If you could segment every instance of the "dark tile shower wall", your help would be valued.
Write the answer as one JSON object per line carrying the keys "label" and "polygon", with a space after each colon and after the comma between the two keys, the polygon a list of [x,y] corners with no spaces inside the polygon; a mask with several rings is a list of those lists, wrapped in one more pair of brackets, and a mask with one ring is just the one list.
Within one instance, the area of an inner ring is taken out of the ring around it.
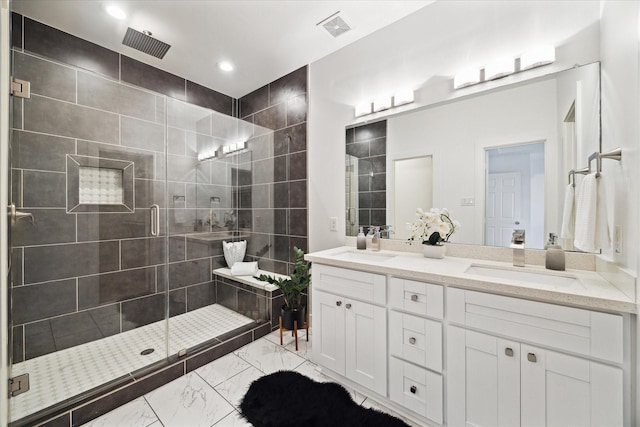
{"label": "dark tile shower wall", "polygon": [[358,158],[358,225],[364,228],[365,235],[370,226],[382,226],[387,224],[386,213],[386,139],[387,130],[386,120],[347,129],[346,134],[346,153]]}
{"label": "dark tile shower wall", "polygon": [[[170,315],[177,315],[216,302],[216,290],[210,278],[210,270],[224,265],[220,241],[208,242],[191,238],[196,220],[207,217],[213,196],[222,197],[222,205],[215,205],[219,218],[228,208],[236,211],[235,228],[254,230],[249,239],[248,258],[259,260],[261,269],[287,273],[293,245],[307,250],[306,143],[307,68],[302,68],[240,99],[246,121],[276,131],[251,138],[247,143],[251,154],[237,159],[197,163],[197,150],[216,143],[224,116],[201,116],[202,109],[118,83],[127,82],[228,114],[235,112],[236,100],[14,13],[13,18],[15,76],[32,82],[32,99],[14,101],[13,163],[14,199],[19,209],[35,214],[35,227],[22,225],[14,230],[14,362],[27,359],[150,323],[164,317],[165,269],[168,269]],[[65,212],[67,154],[130,161],[135,163],[135,209],[133,213],[74,214]],[[155,202],[161,206],[162,222],[168,214],[169,266],[163,266],[166,248],[164,238],[150,238],[148,207]],[[167,138],[169,171],[165,171],[163,156],[165,116],[168,129]],[[165,176],[170,200],[164,200]],[[82,72],[82,67],[106,76]]]}
{"label": "dark tile shower wall", "polygon": [[306,134],[307,98],[307,67],[305,66],[239,99],[239,114],[243,120],[274,131],[272,135],[257,136],[247,143],[252,155],[253,183],[239,182],[239,220],[253,230],[249,239],[247,253],[249,258],[258,260],[261,269],[288,275],[294,260],[292,248],[296,246],[307,252],[308,225],[307,220],[307,138]]}

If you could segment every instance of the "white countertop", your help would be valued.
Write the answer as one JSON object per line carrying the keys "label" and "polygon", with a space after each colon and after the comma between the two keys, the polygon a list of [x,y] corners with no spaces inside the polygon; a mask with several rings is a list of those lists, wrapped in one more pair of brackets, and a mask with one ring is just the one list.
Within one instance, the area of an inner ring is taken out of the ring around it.
{"label": "white countertop", "polygon": [[[592,271],[569,269],[563,272],[548,270],[540,266],[528,266],[516,269],[520,271],[556,275],[571,275],[580,281],[574,286],[565,286],[554,284],[544,284],[465,273],[471,265],[504,267],[512,270],[513,265],[503,262],[447,256],[443,259],[427,259],[420,253],[399,252],[386,250],[376,251],[359,251],[352,247],[344,246],[307,254],[304,258],[315,263],[363,271],[437,283],[466,289],[482,291],[523,298],[584,308],[589,308],[624,313],[636,313],[636,303],[598,273]],[[390,258],[383,257],[379,260],[351,259],[335,256],[348,251],[359,252],[374,255],[394,255]]]}

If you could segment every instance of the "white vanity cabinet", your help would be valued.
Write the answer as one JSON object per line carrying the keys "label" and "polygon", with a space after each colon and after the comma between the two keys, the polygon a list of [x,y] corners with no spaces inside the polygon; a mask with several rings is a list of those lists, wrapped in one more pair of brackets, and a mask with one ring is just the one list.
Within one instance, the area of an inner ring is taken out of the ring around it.
{"label": "white vanity cabinet", "polygon": [[313,341],[313,361],[383,396],[387,395],[387,360],[386,356],[387,340],[386,293],[386,276],[315,264],[312,271],[313,294],[312,299],[312,308],[314,328]]}
{"label": "white vanity cabinet", "polygon": [[447,293],[447,316],[450,324],[447,328],[446,362],[447,366],[447,425],[452,426],[623,426],[623,371],[620,366],[623,360],[623,324],[621,316],[458,289],[448,288]]}
{"label": "white vanity cabinet", "polygon": [[389,396],[391,400],[414,412],[439,424],[443,424],[443,328],[442,321],[444,313],[443,299],[444,293],[443,286],[395,277],[390,277],[389,283]]}

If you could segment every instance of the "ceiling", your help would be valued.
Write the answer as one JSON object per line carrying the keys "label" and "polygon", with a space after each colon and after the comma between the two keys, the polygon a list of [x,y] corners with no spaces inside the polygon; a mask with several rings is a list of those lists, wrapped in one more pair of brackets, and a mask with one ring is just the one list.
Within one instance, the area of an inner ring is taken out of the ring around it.
{"label": "ceiling", "polygon": [[[312,0],[235,0],[229,1],[207,0],[137,0],[12,0],[12,10],[41,22],[233,97],[239,98],[292,71],[326,56],[432,3],[431,0],[320,1]],[[154,37],[172,46],[162,61],[121,44],[127,28],[151,31]],[[316,25],[338,11],[352,30],[334,39],[323,27]],[[116,3],[128,16],[122,20],[118,20],[105,13],[105,7]],[[224,60],[232,62],[236,70],[227,73],[217,68],[217,64]]]}

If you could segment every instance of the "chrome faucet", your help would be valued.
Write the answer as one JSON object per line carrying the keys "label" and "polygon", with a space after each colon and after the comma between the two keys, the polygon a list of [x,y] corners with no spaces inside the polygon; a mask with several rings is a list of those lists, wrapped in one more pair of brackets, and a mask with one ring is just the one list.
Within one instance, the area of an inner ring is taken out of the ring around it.
{"label": "chrome faucet", "polygon": [[390,235],[395,233],[396,232],[392,229],[392,225],[386,225],[379,227],[379,229],[381,234],[381,238],[388,239],[390,239],[391,236]]}
{"label": "chrome faucet", "polygon": [[519,267],[525,267],[525,229],[514,229],[512,236],[510,247],[513,249],[513,265]]}

